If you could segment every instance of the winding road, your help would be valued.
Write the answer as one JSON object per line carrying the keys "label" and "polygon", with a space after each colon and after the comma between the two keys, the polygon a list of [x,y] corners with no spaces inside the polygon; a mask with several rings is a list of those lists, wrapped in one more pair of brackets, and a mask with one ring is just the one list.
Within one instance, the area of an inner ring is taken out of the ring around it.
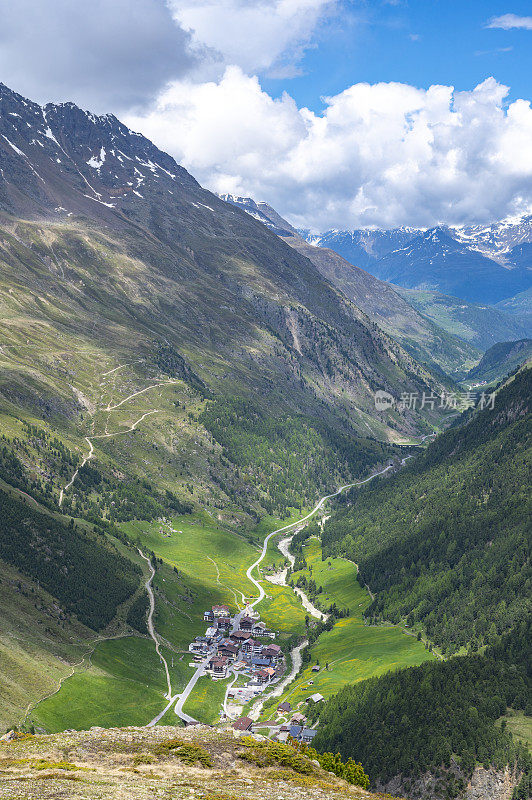
{"label": "winding road", "polygon": [[145,583],[145,587],[148,594],[150,606],[147,621],[148,631],[155,644],[156,651],[160,658],[165,670],[168,688],[166,699],[170,700],[172,697],[172,689],[169,671],[167,662],[160,650],[160,644],[153,623],[153,616],[155,608],[155,600],[152,586],[152,582],[155,575],[155,570],[149,557],[145,555],[138,549],[140,556],[148,563],[150,570],[150,575]]}
{"label": "winding road", "polygon": [[389,465],[382,470],[373,474],[366,479],[341,486],[337,491],[321,498],[313,509],[306,515],[300,519],[277,529],[268,534],[265,538],[260,556],[248,569],[246,573],[247,578],[254,584],[259,591],[259,595],[249,607],[253,607],[260,603],[265,596],[265,592],[262,586],[253,576],[253,571],[258,567],[265,557],[269,541],[274,536],[282,532],[290,529],[307,521],[321,509],[327,501],[337,496],[344,491],[355,486],[364,484],[383,474],[392,469],[392,465]]}

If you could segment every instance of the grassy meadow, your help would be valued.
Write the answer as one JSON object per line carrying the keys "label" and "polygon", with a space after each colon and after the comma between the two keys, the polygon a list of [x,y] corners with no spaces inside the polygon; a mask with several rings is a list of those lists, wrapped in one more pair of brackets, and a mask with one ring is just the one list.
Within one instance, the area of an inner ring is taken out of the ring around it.
{"label": "grassy meadow", "polygon": [[[317,692],[328,698],[347,683],[353,683],[401,667],[416,665],[432,657],[415,637],[406,634],[401,626],[367,626],[364,622],[363,613],[371,601],[368,592],[359,585],[356,579],[356,565],[344,559],[332,558],[322,562],[320,541],[313,536],[304,547],[304,554],[308,567],[304,572],[294,573],[294,580],[303,573],[308,578],[312,575],[317,584],[323,586],[324,591],[319,597],[324,608],[335,602],[339,608],[349,608],[349,616],[338,620],[331,631],[325,631],[311,648],[311,661],[276,703],[287,700],[294,706],[303,701],[310,695]],[[321,670],[315,674],[310,668],[318,662]]]}

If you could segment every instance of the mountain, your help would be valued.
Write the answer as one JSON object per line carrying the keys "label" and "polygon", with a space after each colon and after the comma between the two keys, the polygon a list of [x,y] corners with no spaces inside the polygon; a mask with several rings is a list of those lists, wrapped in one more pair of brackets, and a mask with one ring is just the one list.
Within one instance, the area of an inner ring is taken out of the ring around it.
{"label": "mountain", "polygon": [[442,293],[464,298],[471,302],[493,303],[512,296],[530,286],[530,276],[525,268],[507,269],[491,259],[459,242],[444,228],[434,228],[423,233],[411,240],[409,244],[382,257],[373,267],[374,274],[384,280],[412,289],[438,290]]}
{"label": "mountain", "polygon": [[525,362],[532,358],[532,339],[522,339],[516,341],[500,342],[494,345],[486,351],[478,365],[467,374],[465,381],[474,386],[480,383],[492,384],[501,380],[507,375]]}
{"label": "mountain", "polygon": [[510,301],[504,301],[496,307],[471,303],[459,298],[432,291],[414,290],[397,287],[396,291],[423,315],[440,327],[483,351],[487,349],[498,342],[525,338],[532,334],[532,314],[527,324],[526,319],[512,314],[507,306]]}
{"label": "mountain", "polygon": [[[90,467],[99,470],[95,487],[79,483],[65,501],[67,511],[76,491],[88,514],[91,491],[116,516],[111,497],[119,484],[114,473],[129,473],[133,466],[107,435],[101,385],[109,384],[125,397],[153,382],[176,381],[155,408],[168,432],[153,464],[142,432],[154,426],[150,417],[140,427],[137,446],[148,450],[135,461],[136,481],[155,478],[162,460],[164,491],[176,493],[182,503],[190,500],[188,468],[174,461],[175,452],[193,448],[199,434],[204,446],[203,455],[192,460],[202,488],[195,498],[234,498],[258,514],[278,478],[278,469],[257,463],[259,447],[246,448],[249,474],[270,475],[269,483],[250,490],[239,471],[244,467],[224,458],[223,449],[235,452],[226,429],[215,442],[206,427],[228,412],[234,417],[231,435],[254,419],[287,418],[300,428],[309,454],[316,447],[324,459],[340,457],[334,469],[346,474],[361,466],[353,448],[348,457],[344,451],[345,435],[393,441],[416,430],[417,420],[406,411],[383,424],[372,397],[375,389],[415,390],[440,382],[323,278],[313,264],[244,212],[210,194],[168,156],[110,115],[97,117],[68,103],[41,107],[2,87],[0,91],[0,186],[4,372],[0,388],[7,429],[26,420],[45,421],[62,436],[69,453],[86,450],[84,437],[92,431],[99,435]],[[308,483],[302,474],[274,492],[298,505],[296,492],[313,495],[319,482],[331,480],[311,457],[315,477]],[[56,477],[43,447],[38,455],[52,496],[58,496],[62,478]],[[259,437],[276,464],[284,451],[272,442],[274,428],[264,423]],[[382,447],[364,442],[361,448],[372,463],[382,457]],[[172,391],[181,410],[177,421]],[[139,501],[124,496],[122,507]],[[222,493],[212,474],[227,488]]]}
{"label": "mountain", "polygon": [[532,287],[526,290],[517,294],[513,297],[502,301],[497,304],[497,308],[516,317],[518,322],[529,330],[532,328]]}
{"label": "mountain", "polygon": [[439,660],[392,672],[342,689],[326,703],[318,703],[312,718],[320,721],[315,745],[364,762],[374,788],[426,800],[443,797],[529,797],[532,759],[517,737],[511,738],[506,720],[519,713],[529,731],[532,708],[529,664],[532,575],[529,556],[531,506],[530,491],[532,367],[522,367],[484,406],[467,411],[457,424],[437,438],[410,466],[377,488],[354,490],[343,506],[334,510],[322,533],[324,557],[342,556],[358,563],[360,585],[368,584],[375,597],[366,612],[367,620],[384,626],[404,620],[411,636],[436,644]]}
{"label": "mountain", "polygon": [[415,311],[410,303],[405,301],[394,287],[376,278],[368,272],[351,264],[336,252],[323,246],[314,246],[305,241],[294,228],[266,203],[224,194],[222,198],[241,208],[268,227],[288,244],[314,263],[322,275],[334,285],[359,308],[363,310],[383,330],[395,339],[416,359],[433,369],[440,369],[452,377],[464,374],[464,365],[477,361],[479,356],[477,349],[438,327]]}
{"label": "mountain", "polygon": [[[451,229],[453,236],[460,242],[490,258],[504,264],[517,265],[519,261],[519,253],[528,250],[532,242],[532,215],[526,215],[519,217],[511,218],[487,225],[465,226],[456,227]],[[531,264],[529,259],[526,264]]]}
{"label": "mountain", "polygon": [[353,264],[363,267],[377,277],[410,289],[434,290],[478,303],[495,303],[529,288],[532,281],[532,217],[526,216],[515,220],[507,220],[487,226],[437,227],[426,231],[406,228],[376,231],[331,231],[318,235],[303,231],[304,239],[317,246],[333,249]]}
{"label": "mountain", "polygon": [[[173,159],[111,115],[96,116],[69,103],[42,107],[0,85],[0,500],[3,522],[0,532],[0,638],[1,724],[19,724],[28,708],[48,694],[58,703],[39,723],[49,730],[63,727],[65,709],[73,708],[81,720],[85,712],[68,699],[70,691],[87,697],[84,678],[77,675],[56,698],[57,682],[87,662],[87,682],[96,688],[85,713],[108,715],[105,706],[113,696],[117,722],[143,724],[160,710],[165,678],[145,625],[149,568],[137,549],[156,550],[147,530],[164,542],[158,520],[179,519],[191,542],[199,527],[209,525],[209,547],[221,538],[229,551],[244,541],[263,541],[253,531],[271,515],[283,518],[404,451],[394,443],[431,431],[445,420],[440,412],[399,410],[385,417],[375,406],[374,391],[382,388],[397,394],[443,389],[441,378],[419,363],[324,278],[314,265],[261,223],[207,191]],[[164,646],[182,654],[187,635],[200,633],[204,603],[219,601],[226,589],[183,570],[152,556],[156,575],[156,623],[164,626]],[[180,661],[173,667],[174,683],[182,685],[189,668]]]}
{"label": "mountain", "polygon": [[314,246],[331,249],[352,264],[367,270],[374,274],[372,267],[378,260],[392,251],[403,248],[417,236],[424,232],[420,229],[404,227],[387,230],[330,230],[322,234],[317,235],[305,230],[300,231],[301,237]]}
{"label": "mountain", "polygon": [[440,645],[444,653],[453,653],[465,646],[473,649],[496,642],[499,635],[507,633],[520,620],[526,619],[532,609],[528,589],[531,574],[527,551],[530,505],[528,486],[528,463],[531,452],[531,422],[532,370],[531,366],[520,369],[494,397],[478,395],[477,408],[464,412],[466,421],[454,426],[437,438],[413,464],[378,489],[360,491],[328,522],[323,534],[324,551],[349,557],[358,563],[361,577],[375,592],[375,601],[368,611],[370,617],[398,622],[403,617],[415,628],[423,628],[428,638]]}

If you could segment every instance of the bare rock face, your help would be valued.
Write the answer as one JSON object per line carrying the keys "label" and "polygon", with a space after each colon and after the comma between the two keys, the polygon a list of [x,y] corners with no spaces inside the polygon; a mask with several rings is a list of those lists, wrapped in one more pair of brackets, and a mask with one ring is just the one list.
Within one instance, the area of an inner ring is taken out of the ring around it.
{"label": "bare rock face", "polygon": [[449,769],[436,774],[428,772],[414,781],[399,775],[385,784],[378,784],[378,791],[406,797],[410,800],[439,800],[442,796],[442,792],[445,783],[451,781],[459,792],[455,796],[457,800],[511,800],[513,790],[520,780],[520,775],[511,770],[507,767],[502,770],[477,766],[469,780],[465,779],[457,763],[452,761]]}
{"label": "bare rock face", "polygon": [[503,770],[498,771],[494,769],[486,769],[482,767],[477,767],[474,772],[468,785],[464,796],[464,800],[510,800],[514,788],[518,781],[518,776],[507,768]]}

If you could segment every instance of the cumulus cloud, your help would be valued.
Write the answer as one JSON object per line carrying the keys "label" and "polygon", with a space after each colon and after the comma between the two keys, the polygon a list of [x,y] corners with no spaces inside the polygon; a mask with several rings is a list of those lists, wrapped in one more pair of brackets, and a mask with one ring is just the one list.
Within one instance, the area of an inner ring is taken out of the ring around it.
{"label": "cumulus cloud", "polygon": [[257,78],[247,76],[240,68],[229,67],[220,80],[197,85],[176,81],[160,98],[149,114],[131,117],[127,121],[172,154],[204,184],[215,191],[241,194],[267,201],[296,224],[320,230],[332,227],[456,224],[496,219],[528,210],[532,202],[532,110],[529,102],[518,100],[506,107],[507,88],[491,77],[470,91],[456,91],[450,86],[433,86],[425,90],[399,83],[356,84],[337,95],[325,99],[322,114],[298,107],[287,93],[276,100],[263,91]]}
{"label": "cumulus cloud", "polygon": [[0,80],[23,94],[41,102],[72,100],[95,111],[121,110],[147,104],[170,81],[183,76],[195,63],[189,47],[190,37],[173,19],[165,0],[96,0],[77,2],[70,0],[0,0]]}
{"label": "cumulus cloud", "polygon": [[491,28],[508,30],[513,29],[523,29],[532,30],[532,16],[521,16],[511,13],[492,17],[487,23],[486,27]]}
{"label": "cumulus cloud", "polygon": [[[337,0],[171,0],[171,6],[175,17],[181,25],[191,33],[194,43],[204,53],[203,61],[218,66],[237,65],[248,73],[258,74],[267,73],[271,76],[285,77],[297,74],[299,62],[305,51],[310,45],[318,22],[338,8]],[[205,62],[201,66],[205,72]]]}

